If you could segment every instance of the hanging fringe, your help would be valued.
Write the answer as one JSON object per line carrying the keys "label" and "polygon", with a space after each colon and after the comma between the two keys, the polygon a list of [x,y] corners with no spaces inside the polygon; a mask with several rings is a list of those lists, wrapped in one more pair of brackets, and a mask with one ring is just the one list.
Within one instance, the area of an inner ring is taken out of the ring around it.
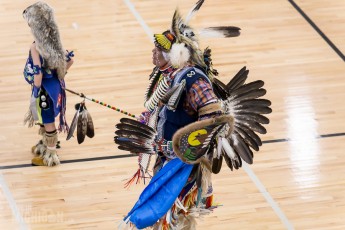
{"label": "hanging fringe", "polygon": [[194,206],[197,196],[198,192],[198,190],[196,187],[190,194],[185,197],[184,201],[183,205],[184,203],[184,207],[186,207],[188,209],[193,206]]}
{"label": "hanging fringe", "polygon": [[[58,128],[59,132],[67,132],[68,134],[69,128],[69,127],[67,123],[65,114],[66,112],[66,94],[65,90],[62,90],[61,95],[62,96],[61,101],[61,109],[59,119],[60,120]],[[65,89],[65,82],[62,80],[60,80],[60,86],[63,88],[61,89]]]}
{"label": "hanging fringe", "polygon": [[201,169],[202,173],[202,179],[201,177],[202,183],[201,182],[202,195],[203,197],[207,195],[208,191],[210,186],[212,186],[211,181],[211,172],[204,164],[200,164]]}
{"label": "hanging fringe", "polygon": [[141,176],[143,172],[141,172],[143,171],[139,168],[135,174],[125,183],[124,188],[128,188],[132,185],[135,180],[136,180],[136,184],[140,183]]}
{"label": "hanging fringe", "polygon": [[175,203],[176,207],[182,210],[187,213],[187,210],[181,202],[179,198],[178,197],[175,201]]}
{"label": "hanging fringe", "polygon": [[32,127],[33,127],[34,124],[34,120],[33,115],[30,109],[30,107],[28,111],[25,115],[24,118],[24,127],[27,123],[29,128]]}

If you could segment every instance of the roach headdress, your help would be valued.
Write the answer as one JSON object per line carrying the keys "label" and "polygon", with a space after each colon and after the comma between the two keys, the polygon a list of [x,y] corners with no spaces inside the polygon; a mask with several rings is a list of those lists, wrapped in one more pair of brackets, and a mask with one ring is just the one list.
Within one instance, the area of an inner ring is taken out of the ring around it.
{"label": "roach headdress", "polygon": [[174,14],[172,19],[171,28],[161,34],[154,34],[154,41],[156,46],[161,49],[168,54],[168,58],[173,66],[177,68],[182,67],[187,64],[195,64],[207,70],[208,66],[204,59],[204,54],[199,47],[197,35],[201,37],[234,37],[239,35],[240,28],[231,26],[208,27],[197,32],[188,24],[193,17],[199,10],[205,1],[206,0],[199,0],[193,7],[187,15],[184,21],[178,9],[175,10]]}

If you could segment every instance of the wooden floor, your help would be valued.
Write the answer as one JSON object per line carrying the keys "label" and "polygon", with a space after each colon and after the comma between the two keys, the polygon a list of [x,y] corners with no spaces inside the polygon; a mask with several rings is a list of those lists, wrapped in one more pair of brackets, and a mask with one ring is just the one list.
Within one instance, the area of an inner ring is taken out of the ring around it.
{"label": "wooden floor", "polygon": [[[262,137],[265,142],[250,168],[254,174],[244,168],[233,173],[224,168],[220,174],[213,177],[216,202],[222,205],[213,214],[198,222],[198,229],[218,230],[241,229],[345,229],[345,162],[344,158],[345,140],[345,67],[344,63],[345,43],[345,1],[315,0],[311,1],[297,0],[293,2],[315,23],[314,27],[298,12],[288,0],[207,0],[192,24],[196,28],[220,25],[234,25],[242,28],[241,37],[230,39],[207,39],[200,41],[203,47],[210,45],[213,51],[214,66],[221,74],[221,80],[226,81],[245,65],[250,68],[250,80],[263,79],[274,111],[269,117],[268,134]],[[96,129],[96,136],[79,145],[75,139],[65,142],[66,134],[60,134],[62,148],[58,151],[63,164],[53,168],[30,166],[30,148],[38,139],[37,130],[24,127],[22,121],[29,104],[30,88],[23,79],[22,73],[32,39],[30,31],[20,13],[34,1],[4,0],[0,2],[0,104],[0,229],[115,229],[134,203],[145,185],[132,186],[129,190],[123,188],[124,181],[132,176],[136,168],[136,157],[120,157],[127,154],[118,150],[113,142],[114,126],[123,115],[91,102],[87,102],[88,109],[92,115]],[[138,115],[143,109],[143,97],[152,65],[151,60],[152,43],[150,33],[161,32],[168,28],[176,4],[186,14],[196,0],[163,1],[151,0],[106,0],[100,1],[47,1],[54,7],[63,43],[66,49],[75,50],[75,61],[66,78],[67,87]],[[74,112],[74,104],[82,100],[69,93],[67,117],[71,122]],[[338,50],[338,54],[314,28],[316,25]],[[252,181],[261,181],[261,186]],[[268,195],[274,200],[267,200]]]}

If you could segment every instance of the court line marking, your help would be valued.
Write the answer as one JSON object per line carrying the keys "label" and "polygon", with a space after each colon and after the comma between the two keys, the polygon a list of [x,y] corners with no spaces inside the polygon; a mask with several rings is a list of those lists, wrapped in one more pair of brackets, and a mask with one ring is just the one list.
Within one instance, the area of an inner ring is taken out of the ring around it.
{"label": "court line marking", "polygon": [[21,230],[25,230],[29,229],[26,224],[20,212],[10,190],[1,172],[0,173],[0,185],[5,196],[11,209],[12,213],[20,227]]}
{"label": "court line marking", "polygon": [[324,34],[321,30],[307,15],[293,0],[288,0],[291,4],[301,15],[314,29],[327,43],[339,56],[343,61],[345,61],[345,57],[344,55],[330,39]]}
{"label": "court line marking", "polygon": [[[289,230],[290,230],[294,229],[292,225],[287,218],[278,205],[267,191],[265,187],[258,178],[255,174],[248,166],[244,161],[243,163],[243,167],[248,175],[257,187],[262,194],[266,200],[271,206],[274,211],[281,220],[285,227]],[[150,29],[148,30],[145,28],[149,28],[138,12],[136,11],[135,6],[129,1],[131,0],[124,0],[128,6],[130,6],[131,11],[139,22],[143,27],[147,35],[148,34],[149,35],[148,31],[151,31]],[[150,35],[151,41],[153,36],[152,32],[151,33]]]}
{"label": "court line marking", "polygon": [[[75,163],[93,161],[114,159],[131,157],[135,157],[138,155],[132,154],[122,154],[124,155],[105,156],[89,158],[74,159],[68,160],[62,160],[61,162],[62,164]],[[22,168],[33,167],[37,167],[30,164],[19,164],[17,165],[10,165],[0,166],[0,170],[11,169]],[[314,138],[319,139],[334,137],[345,136],[345,133],[334,133],[330,134],[325,134]],[[292,141],[289,139],[274,139],[270,140],[262,141],[263,144],[266,144],[279,143]]]}

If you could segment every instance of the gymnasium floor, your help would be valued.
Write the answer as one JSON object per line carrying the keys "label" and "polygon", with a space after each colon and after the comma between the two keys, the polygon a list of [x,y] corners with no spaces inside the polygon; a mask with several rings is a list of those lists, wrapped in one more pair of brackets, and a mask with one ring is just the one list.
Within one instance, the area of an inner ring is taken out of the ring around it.
{"label": "gymnasium floor", "polygon": [[[201,39],[201,47],[211,46],[214,66],[218,70],[222,81],[228,81],[243,65],[250,69],[249,80],[265,80],[266,97],[272,101],[273,114],[269,115],[271,122],[267,127],[268,133],[262,137],[264,144],[255,156],[254,164],[232,172],[224,166],[220,174],[213,176],[216,203],[221,204],[214,213],[198,222],[198,229],[218,230],[245,229],[345,229],[345,173],[343,151],[345,147],[345,82],[344,78],[345,66],[345,1],[265,0],[207,0],[191,24],[196,28],[221,25],[233,25],[242,28],[240,37],[228,39]],[[118,149],[113,142],[114,126],[124,115],[92,102],[85,102],[94,120],[96,136],[79,145],[75,139],[66,142],[66,134],[60,133],[61,147],[58,153],[63,164],[52,168],[31,166],[31,146],[38,141],[37,128],[25,128],[22,121],[29,104],[30,86],[24,82],[22,72],[33,37],[22,15],[22,11],[35,1],[3,0],[0,4],[0,87],[0,229],[116,229],[124,215],[130,210],[145,185],[139,184],[125,189],[124,184],[133,174],[137,168],[137,159]],[[54,8],[64,47],[75,52],[75,62],[66,76],[66,84],[68,88],[138,115],[143,109],[143,98],[151,69],[152,34],[162,32],[168,28],[176,5],[185,15],[197,0],[181,0],[163,1],[153,0],[55,1],[46,1]],[[69,123],[74,115],[74,104],[82,100],[78,97],[68,93],[67,116]]]}

